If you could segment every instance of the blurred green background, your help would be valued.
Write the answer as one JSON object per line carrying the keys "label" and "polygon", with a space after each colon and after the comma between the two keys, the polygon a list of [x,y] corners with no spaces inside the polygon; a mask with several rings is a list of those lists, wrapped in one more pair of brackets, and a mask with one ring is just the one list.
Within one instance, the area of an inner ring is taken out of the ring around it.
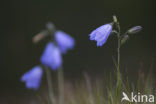
{"label": "blurred green background", "polygon": [[3,1],[1,8],[1,46],[1,63],[0,82],[1,80],[0,89],[0,103],[7,104],[8,101],[17,104],[21,101],[22,96],[26,96],[31,93],[25,88],[24,83],[20,83],[20,78],[23,74],[34,66],[39,64],[39,60],[42,53],[45,45],[47,41],[44,40],[37,44],[32,44],[32,37],[34,36],[45,28],[45,24],[50,21],[54,23],[58,29],[62,30],[74,37],[76,41],[76,45],[74,50],[68,52],[68,54],[63,56],[64,63],[64,67],[66,78],[77,79],[83,75],[81,74],[85,71],[89,73],[93,76],[98,76],[106,74],[113,70],[114,66],[113,62],[112,57],[116,57],[116,45],[117,40],[112,36],[110,36],[107,42],[103,47],[99,48],[96,47],[96,43],[89,40],[88,34],[93,30],[98,27],[106,23],[112,22],[112,15],[116,14],[120,22],[121,27],[121,31],[124,33],[127,29],[133,26],[139,25],[143,27],[143,30],[139,33],[133,36],[121,49],[121,70],[131,77],[132,76],[132,80],[136,80],[136,77],[139,69],[141,69],[145,72],[149,71],[152,61],[155,69],[156,47],[156,14],[155,12],[156,8],[155,4],[155,0],[15,0],[9,1]]}

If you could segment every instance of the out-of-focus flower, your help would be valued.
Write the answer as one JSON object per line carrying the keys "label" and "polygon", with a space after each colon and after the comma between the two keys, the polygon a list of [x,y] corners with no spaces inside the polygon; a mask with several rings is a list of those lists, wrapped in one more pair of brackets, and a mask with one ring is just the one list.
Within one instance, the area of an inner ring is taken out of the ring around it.
{"label": "out-of-focus flower", "polygon": [[27,72],[22,76],[21,81],[26,83],[26,87],[29,89],[32,89],[37,90],[39,88],[42,76],[42,72],[43,74],[42,69],[40,66],[35,66],[37,67],[33,67],[29,72]]}
{"label": "out-of-focus flower", "polygon": [[109,36],[112,31],[112,25],[110,24],[106,24],[104,25],[103,25],[99,27],[90,34],[89,33],[90,39],[90,40],[94,40],[97,41],[97,46],[101,46],[106,43],[107,40]]}
{"label": "out-of-focus flower", "polygon": [[56,31],[55,34],[55,39],[58,46],[61,51],[61,52],[65,54],[67,51],[68,50],[72,49],[74,46],[75,42],[73,38],[67,34],[61,31]]}
{"label": "out-of-focus flower", "polygon": [[40,60],[42,64],[46,66],[46,67],[50,67],[52,70],[56,70],[62,66],[62,59],[60,50],[51,42],[49,42],[46,46],[46,47],[42,55]]}

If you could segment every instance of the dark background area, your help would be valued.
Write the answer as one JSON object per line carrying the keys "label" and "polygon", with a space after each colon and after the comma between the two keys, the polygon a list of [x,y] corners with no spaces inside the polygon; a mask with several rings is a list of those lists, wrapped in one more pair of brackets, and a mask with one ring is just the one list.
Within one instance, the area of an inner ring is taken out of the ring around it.
{"label": "dark background area", "polygon": [[46,39],[42,41],[37,44],[33,44],[32,39],[33,36],[44,29],[45,29],[45,24],[50,21],[54,23],[58,29],[62,30],[74,37],[76,41],[76,45],[74,50],[68,52],[68,54],[63,56],[65,74],[67,78],[71,78],[75,80],[81,76],[83,71],[87,71],[93,75],[98,76],[104,73],[106,74],[113,70],[114,70],[114,65],[112,60],[112,56],[116,58],[116,48],[117,42],[114,36],[110,36],[106,44],[100,48],[96,47],[96,43],[89,40],[88,34],[96,28],[106,23],[112,22],[112,16],[116,14],[120,22],[121,27],[121,31],[124,33],[127,29],[133,26],[139,25],[143,27],[143,30],[139,33],[133,36],[121,49],[121,69],[123,72],[127,72],[129,76],[135,78],[136,74],[138,73],[138,69],[142,68],[146,72],[148,72],[150,68],[152,61],[155,66],[156,50],[156,16],[155,12],[156,8],[154,0],[76,0],[65,0],[67,1],[59,0],[14,0],[12,1],[7,1],[2,3],[1,10],[1,50],[0,59],[1,57],[0,82],[0,96],[1,101],[16,97],[15,101],[29,91],[25,88],[24,83],[20,83],[20,78],[23,74],[34,66],[40,64],[39,61],[41,55],[44,49],[46,43]]}

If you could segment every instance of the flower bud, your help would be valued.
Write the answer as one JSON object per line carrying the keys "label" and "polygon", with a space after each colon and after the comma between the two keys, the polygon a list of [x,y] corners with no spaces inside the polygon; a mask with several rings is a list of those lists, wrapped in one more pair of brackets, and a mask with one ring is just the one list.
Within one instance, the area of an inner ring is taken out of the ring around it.
{"label": "flower bud", "polygon": [[122,39],[121,40],[121,44],[122,46],[125,42],[126,44],[126,42],[129,38],[129,35],[124,35]]}
{"label": "flower bud", "polygon": [[32,40],[33,40],[34,43],[37,43],[48,35],[48,31],[45,30],[41,32],[34,36]]}
{"label": "flower bud", "polygon": [[55,27],[53,23],[52,22],[48,22],[46,25],[46,28],[50,31],[54,31],[55,29]]}
{"label": "flower bud", "polygon": [[113,18],[113,22],[116,23],[117,23],[117,18],[114,14]]}
{"label": "flower bud", "polygon": [[126,32],[129,34],[135,34],[142,30],[142,27],[140,26],[136,26],[131,28]]}

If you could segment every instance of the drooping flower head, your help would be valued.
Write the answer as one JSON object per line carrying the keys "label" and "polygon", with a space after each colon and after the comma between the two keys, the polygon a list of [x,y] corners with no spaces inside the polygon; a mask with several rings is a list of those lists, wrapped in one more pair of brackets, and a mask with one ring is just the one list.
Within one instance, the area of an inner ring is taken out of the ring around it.
{"label": "drooping flower head", "polygon": [[61,52],[65,54],[67,51],[68,50],[73,49],[75,42],[73,38],[67,34],[61,31],[56,31],[55,34],[55,39],[58,46],[61,51]]}
{"label": "drooping flower head", "polygon": [[97,46],[101,46],[106,43],[107,40],[112,31],[112,25],[110,24],[107,24],[103,25],[99,27],[90,34],[89,33],[90,39],[91,40],[97,41]]}
{"label": "drooping flower head", "polygon": [[29,89],[32,89],[37,90],[39,88],[42,76],[42,74],[43,72],[41,67],[39,66],[35,66],[37,67],[34,67],[29,71],[24,74],[21,79],[21,81],[26,83],[26,87]]}
{"label": "drooping flower head", "polygon": [[41,63],[47,67],[49,67],[53,70],[56,70],[62,66],[62,59],[60,50],[51,42],[49,42],[46,46],[46,47],[40,59]]}

